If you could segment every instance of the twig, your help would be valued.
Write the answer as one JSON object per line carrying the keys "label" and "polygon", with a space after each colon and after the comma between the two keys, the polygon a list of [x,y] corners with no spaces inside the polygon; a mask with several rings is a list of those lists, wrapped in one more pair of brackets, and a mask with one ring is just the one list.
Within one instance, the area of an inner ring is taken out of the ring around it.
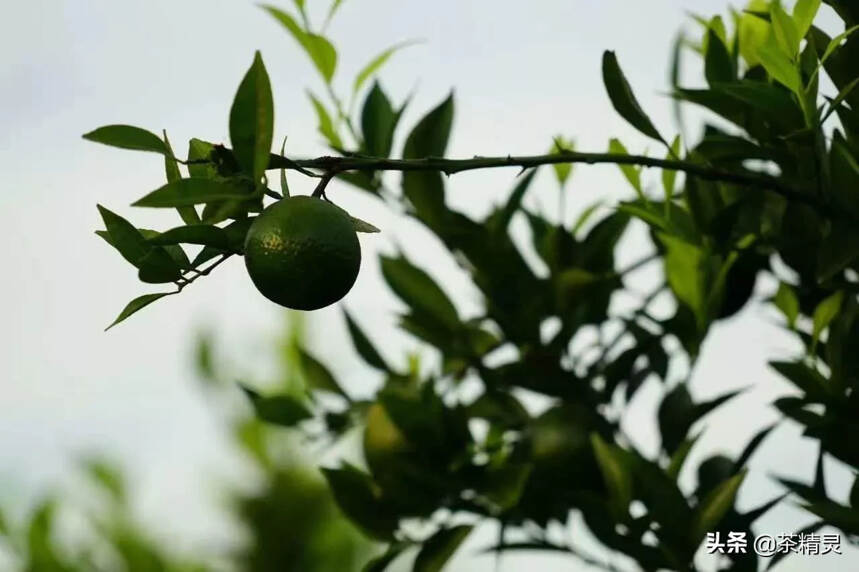
{"label": "twig", "polygon": [[812,194],[794,187],[771,175],[749,171],[730,171],[691,162],[635,155],[624,155],[608,153],[590,153],[570,151],[563,151],[546,155],[478,157],[459,159],[432,157],[416,159],[393,159],[363,156],[326,156],[308,159],[292,159],[272,154],[269,169],[317,169],[325,171],[335,169],[339,172],[348,171],[437,171],[449,175],[472,170],[506,167],[518,167],[524,169],[553,164],[573,164],[578,163],[595,164],[635,165],[680,171],[708,180],[756,186],[769,189],[791,199],[821,207]]}

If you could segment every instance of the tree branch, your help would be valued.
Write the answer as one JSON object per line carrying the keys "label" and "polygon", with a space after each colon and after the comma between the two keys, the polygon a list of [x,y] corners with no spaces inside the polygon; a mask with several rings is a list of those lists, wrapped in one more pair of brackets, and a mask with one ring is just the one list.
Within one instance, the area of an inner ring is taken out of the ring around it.
{"label": "tree branch", "polygon": [[776,177],[762,173],[747,171],[730,171],[690,162],[671,159],[665,159],[636,155],[623,155],[608,153],[590,153],[570,151],[543,155],[482,157],[476,156],[470,159],[458,159],[431,157],[416,159],[393,159],[363,156],[326,156],[309,159],[294,159],[272,154],[269,165],[270,169],[286,169],[303,170],[312,169],[344,171],[399,171],[403,172],[424,171],[442,172],[449,175],[472,170],[506,167],[516,167],[527,169],[543,165],[580,163],[598,164],[634,165],[679,171],[707,180],[755,186],[771,190],[785,197],[820,208],[820,204],[811,193],[788,184]]}

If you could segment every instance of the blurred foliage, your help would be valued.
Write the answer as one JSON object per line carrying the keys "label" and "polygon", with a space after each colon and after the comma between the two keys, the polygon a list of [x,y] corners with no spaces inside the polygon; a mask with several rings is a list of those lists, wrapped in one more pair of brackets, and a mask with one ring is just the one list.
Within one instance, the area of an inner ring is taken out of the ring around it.
{"label": "blurred foliage", "polygon": [[[645,570],[695,570],[706,532],[751,531],[756,520],[781,502],[799,502],[820,520],[807,530],[831,525],[853,540],[859,535],[856,486],[849,506],[830,498],[825,486],[824,457],[859,469],[859,445],[851,439],[857,430],[859,307],[859,89],[859,14],[852,0],[828,0],[844,27],[834,39],[815,25],[820,0],[798,0],[790,13],[779,1],[758,0],[728,18],[695,16],[696,34],[677,41],[671,87],[680,118],[687,104],[708,110],[704,128],[694,140],[667,137],[642,108],[613,51],[604,53],[602,77],[613,108],[642,135],[659,143],[677,168],[661,171],[656,193],[622,140],[607,143],[632,191],[601,219],[592,207],[571,222],[564,214],[537,212],[525,201],[538,169],[524,171],[487,217],[476,219],[449,206],[442,172],[405,169],[396,192],[383,172],[328,172],[417,220],[445,246],[481,295],[481,311],[467,317],[428,270],[401,254],[381,257],[381,274],[402,305],[399,328],[435,351],[439,363],[398,366],[385,359],[360,324],[367,316],[344,316],[358,355],[385,378],[375,396],[360,396],[336,380],[323,356],[293,349],[295,382],[280,392],[247,391],[259,416],[272,424],[294,428],[312,441],[330,443],[356,431],[363,433],[363,462],[330,464],[322,471],[339,508],[357,527],[389,548],[364,569],[383,570],[405,550],[417,551],[414,570],[440,570],[477,523],[495,522],[502,531],[493,550],[555,550],[590,561],[576,541],[557,543],[545,531],[577,514],[605,548],[624,554]],[[708,414],[738,393],[699,401],[686,387],[710,330],[751,303],[773,304],[806,350],[794,359],[770,364],[796,389],[773,405],[821,446],[813,484],[780,480],[789,493],[742,512],[735,503],[752,455],[773,427],[762,428],[735,459],[716,454],[692,468],[687,462]],[[184,282],[182,243],[205,245],[195,262],[235,253],[246,222],[274,192],[266,187],[264,168],[292,166],[284,156],[269,157],[272,114],[266,71],[258,55],[240,88],[230,117],[233,149],[191,141],[192,178],[174,181],[142,198],[137,205],[182,208],[203,203],[202,224],[151,236],[104,209],[105,236],[148,282]],[[303,1],[289,9],[265,8],[301,47],[319,73],[326,98],[310,94],[322,137],[336,155],[386,158],[394,154],[405,103],[394,104],[378,80],[363,88],[394,51],[386,50],[358,74],[348,101],[336,94],[337,50],[325,33],[314,28]],[[399,156],[409,161],[445,156],[456,105],[451,94],[424,115],[405,135]],[[662,383],[663,397],[655,414],[662,440],[659,453],[646,456],[621,429],[620,420],[643,384]],[[109,126],[86,135],[97,142],[171,155],[161,138],[127,126]],[[615,253],[632,226],[645,229],[651,253],[628,267],[618,266]],[[714,566],[726,570],[756,570],[764,564],[751,552],[723,555]],[[642,296],[629,276],[650,264],[661,265],[663,281]],[[680,85],[681,55],[693,54],[704,88]],[[761,275],[780,285],[768,301],[755,296]],[[619,294],[638,300],[634,309],[620,313],[613,302]],[[571,187],[570,169],[554,169],[561,190]],[[511,232],[512,219],[524,221],[530,232],[525,240]],[[571,142],[557,137],[551,154],[571,153]],[[145,297],[130,304],[120,320],[155,300]],[[698,475],[694,488],[677,483],[682,470]],[[657,302],[672,309],[667,318],[653,312]],[[823,93],[824,75],[837,92]]]}

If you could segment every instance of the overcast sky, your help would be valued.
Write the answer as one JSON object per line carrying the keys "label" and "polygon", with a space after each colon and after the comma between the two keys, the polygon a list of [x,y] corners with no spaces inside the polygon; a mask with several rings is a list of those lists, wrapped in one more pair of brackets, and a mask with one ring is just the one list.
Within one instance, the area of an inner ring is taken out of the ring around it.
{"label": "overcast sky", "polygon": [[[204,326],[215,328],[234,362],[250,373],[264,371],[271,360],[272,335],[282,327],[283,313],[256,293],[237,259],[179,295],[160,302],[108,333],[102,331],[129,299],[158,288],[139,284],[132,269],[92,232],[100,226],[96,202],[131,217],[141,226],[167,228],[179,222],[174,213],[131,211],[129,203],[163,183],[163,164],[157,156],[122,151],[85,142],[79,135],[103,124],[126,123],[168,132],[180,155],[190,137],[226,142],[228,108],[255,49],[261,50],[271,76],[276,104],[276,139],[288,134],[291,154],[311,156],[323,152],[304,88],[320,89],[313,69],[291,39],[252,2],[218,0],[80,1],[32,0],[6,3],[0,29],[0,222],[5,237],[0,285],[0,504],[17,504],[49,485],[68,481],[69,469],[82,451],[106,450],[134,475],[144,520],[192,545],[221,534],[215,495],[221,483],[239,474],[239,458],[228,442],[226,427],[194,379],[189,356],[195,331]],[[506,0],[347,0],[329,32],[341,54],[337,84],[346,92],[356,71],[379,50],[405,38],[427,41],[396,56],[381,75],[385,88],[397,101],[416,93],[404,122],[408,126],[455,87],[457,109],[450,156],[544,152],[556,133],[573,137],[579,149],[603,151],[610,136],[620,136],[634,152],[649,146],[612,112],[600,81],[601,51],[614,48],[644,107],[665,133],[675,129],[666,90],[670,46],[677,29],[688,24],[686,10],[708,15],[727,9],[725,0],[545,0],[529,2]],[[714,329],[690,388],[698,399],[752,384],[753,390],[710,418],[711,429],[693,452],[692,462],[717,450],[736,455],[753,433],[776,418],[764,405],[790,389],[766,368],[767,358],[790,356],[796,348],[775,324],[775,315],[758,305]],[[419,346],[394,332],[396,301],[386,292],[374,255],[398,246],[427,265],[466,313],[476,309],[474,291],[427,233],[357,191],[335,185],[329,193],[342,206],[383,229],[383,234],[362,237],[365,261],[357,285],[345,300],[392,360]],[[772,493],[769,474],[811,479],[815,446],[784,425],[755,457],[739,503],[752,507]],[[350,387],[371,388],[373,379],[351,353],[336,306],[312,314],[316,346]],[[449,183],[450,203],[474,213],[484,212],[512,186],[515,170],[456,175]],[[592,201],[630,196],[616,168],[577,167],[567,200],[567,220]],[[657,444],[652,412],[663,391],[657,383],[647,385],[627,422],[646,451]],[[788,533],[811,519],[786,507],[760,522],[767,533]],[[553,208],[558,195],[547,170],[529,203]],[[492,570],[491,559],[470,557],[467,550],[451,570]],[[846,496],[849,472],[832,463],[829,479],[836,496]],[[527,564],[547,570],[580,569],[573,561],[547,557]],[[815,559],[818,570],[846,570],[846,559]],[[786,561],[783,570],[801,570],[811,562],[798,557]],[[621,258],[633,260],[643,247],[631,240]],[[309,182],[293,176],[292,188],[309,193]],[[323,14],[328,2],[308,0],[314,13]],[[525,557],[512,557],[505,570],[518,570]],[[701,70],[691,65],[686,75],[694,82]]]}

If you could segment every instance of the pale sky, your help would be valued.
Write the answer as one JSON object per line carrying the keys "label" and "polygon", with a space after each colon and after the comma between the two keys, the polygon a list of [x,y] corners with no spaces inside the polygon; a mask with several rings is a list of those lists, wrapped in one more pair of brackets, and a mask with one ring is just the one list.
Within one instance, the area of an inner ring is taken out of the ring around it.
{"label": "pale sky", "polygon": [[[129,203],[164,183],[161,158],[83,142],[80,135],[103,124],[126,123],[168,133],[180,155],[190,137],[226,142],[231,98],[256,49],[261,49],[275,92],[276,139],[288,134],[291,154],[309,157],[323,152],[304,88],[321,91],[315,72],[290,37],[251,2],[216,0],[30,0],[6,2],[0,28],[0,226],[7,236],[0,290],[0,505],[18,504],[50,485],[70,482],[70,469],[82,451],[108,451],[133,475],[143,520],[189,547],[230,533],[219,522],[217,494],[222,484],[242,475],[240,459],[226,437],[226,426],[194,378],[189,355],[195,331],[204,325],[215,329],[241,371],[264,372],[272,357],[271,337],[281,326],[283,313],[256,293],[238,260],[105,334],[102,330],[130,298],[158,289],[138,283],[133,269],[92,233],[99,225],[97,201],[142,225],[164,229],[180,223],[175,214],[129,208]],[[427,40],[397,55],[381,74],[384,87],[399,102],[414,88],[415,96],[403,123],[408,126],[455,87],[457,109],[450,156],[544,152],[558,132],[573,138],[580,150],[603,151],[610,136],[620,136],[634,152],[656,147],[633,132],[611,109],[600,79],[601,51],[614,48],[643,105],[665,133],[674,130],[670,101],[665,97],[670,44],[681,25],[691,29],[686,11],[709,15],[727,9],[725,0],[545,0],[526,2],[507,0],[346,0],[329,33],[341,53],[337,83],[346,92],[356,71],[379,50],[403,39]],[[690,389],[699,400],[751,384],[755,389],[709,418],[709,427],[689,462],[717,451],[737,455],[751,435],[777,417],[765,405],[790,389],[766,368],[766,360],[789,356],[797,349],[775,324],[776,314],[757,304],[712,331]],[[359,191],[335,185],[328,193],[344,208],[384,230],[362,239],[365,260],[356,287],[344,300],[392,360],[419,346],[394,330],[397,302],[382,283],[374,253],[399,246],[438,278],[466,315],[476,309],[474,291],[427,231],[389,211]],[[815,444],[801,440],[796,426],[784,425],[772,435],[755,459],[739,501],[746,508],[774,494],[769,475],[811,479]],[[336,306],[312,314],[316,347],[349,387],[371,389],[375,380],[352,355]],[[512,187],[515,170],[461,174],[449,180],[450,203],[473,213],[483,213]],[[591,201],[631,196],[616,168],[580,166],[567,191],[568,220]],[[663,388],[653,382],[643,389],[626,424],[646,451],[656,447],[653,411]],[[760,522],[762,532],[787,533],[810,521],[806,514],[782,507]],[[511,557],[503,569],[579,570],[576,561],[528,555]],[[855,553],[842,559],[787,559],[780,570],[843,570],[859,562]],[[469,545],[451,566],[451,571],[493,570],[494,560],[474,557]],[[548,169],[528,201],[552,208],[558,197]],[[850,473],[833,463],[828,477],[836,498],[846,497]],[[633,261],[642,249],[633,238],[620,257]],[[292,189],[306,194],[311,184],[294,175]],[[328,2],[308,0],[314,14],[324,15]],[[701,72],[692,64],[686,74],[695,81]]]}

